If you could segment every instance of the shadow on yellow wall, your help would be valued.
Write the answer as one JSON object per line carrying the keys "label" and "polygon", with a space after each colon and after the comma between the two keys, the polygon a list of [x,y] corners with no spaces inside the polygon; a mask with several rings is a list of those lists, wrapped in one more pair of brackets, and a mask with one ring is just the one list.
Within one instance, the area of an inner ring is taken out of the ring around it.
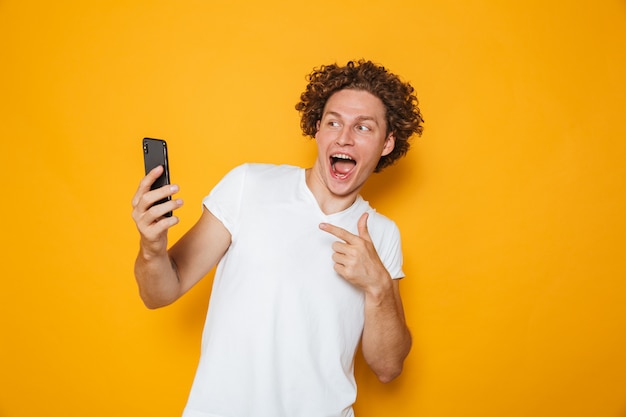
{"label": "shadow on yellow wall", "polygon": [[500,2],[421,2],[393,0],[382,3],[269,1],[257,5],[246,2],[136,1],[33,3],[4,0],[0,5],[2,163],[5,189],[2,207],[4,272],[0,294],[0,416],[179,416],[187,395],[198,356],[200,332],[210,290],[210,276],[175,306],[150,312],[140,304],[131,270],[138,240],[130,215],[130,199],[142,174],[140,139],[145,136],[163,137],[170,142],[172,175],[187,203],[180,213],[183,222],[171,233],[173,241],[198,219],[201,199],[227,170],[245,160],[309,165],[315,148],[300,134],[294,106],[310,69],[321,64],[364,57],[383,63],[415,85],[426,119],[426,130],[404,161],[373,179],[363,194],[379,211],[396,220],[402,231],[406,263],[402,290],[415,344],[402,377],[388,386],[377,383],[359,358],[357,416],[492,417],[622,417],[626,404],[626,259],[624,255],[626,228],[626,123],[626,4],[622,1],[561,3],[554,1],[505,5]]}

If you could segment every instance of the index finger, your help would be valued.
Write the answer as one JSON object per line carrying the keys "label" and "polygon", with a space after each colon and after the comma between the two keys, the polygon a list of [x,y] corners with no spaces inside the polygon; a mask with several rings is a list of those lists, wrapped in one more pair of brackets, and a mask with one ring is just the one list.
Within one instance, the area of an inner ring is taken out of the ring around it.
{"label": "index finger", "polygon": [[148,173],[140,182],[132,201],[133,206],[137,206],[142,195],[149,191],[151,186],[163,172],[164,166],[160,165],[148,172]]}
{"label": "index finger", "polygon": [[327,223],[320,223],[319,228],[327,232],[348,243],[355,237],[355,235],[340,227]]}

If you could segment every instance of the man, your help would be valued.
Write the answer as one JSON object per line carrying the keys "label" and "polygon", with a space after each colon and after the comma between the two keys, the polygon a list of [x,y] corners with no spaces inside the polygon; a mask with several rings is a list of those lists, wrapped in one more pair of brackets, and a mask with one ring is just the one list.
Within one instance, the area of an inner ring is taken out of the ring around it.
{"label": "man", "polygon": [[203,212],[197,223],[167,251],[167,232],[179,219],[162,215],[183,205],[179,198],[152,207],[157,200],[175,195],[179,188],[173,184],[150,192],[150,186],[163,170],[155,167],[141,182],[133,200],[133,216],[141,237],[135,272],[142,300],[150,309],[172,304],[217,265],[204,332],[200,361],[184,417],[291,417],[352,416],[356,393],[353,366],[355,352],[360,342],[365,361],[383,383],[398,377],[411,346],[411,337],[406,325],[399,289],[399,278],[403,277],[399,230],[392,221],[374,211],[358,194],[370,175],[393,163],[408,151],[408,138],[422,131],[422,118],[411,86],[368,60],[339,65],[323,66],[309,74],[309,83],[296,108],[302,114],[301,123],[304,134],[316,138],[318,153],[311,169],[283,165],[247,164],[232,169],[205,199]]}

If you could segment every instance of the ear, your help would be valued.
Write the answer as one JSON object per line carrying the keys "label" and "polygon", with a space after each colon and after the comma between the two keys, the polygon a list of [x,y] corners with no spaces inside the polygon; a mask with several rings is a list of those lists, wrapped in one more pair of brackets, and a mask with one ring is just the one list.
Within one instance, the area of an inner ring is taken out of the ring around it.
{"label": "ear", "polygon": [[381,157],[387,155],[392,152],[395,146],[395,137],[393,133],[393,132],[389,134],[385,140],[381,154]]}
{"label": "ear", "polygon": [[316,129],[315,133],[314,138],[316,138],[318,131],[319,133],[321,122],[321,120],[318,120],[316,123]]}

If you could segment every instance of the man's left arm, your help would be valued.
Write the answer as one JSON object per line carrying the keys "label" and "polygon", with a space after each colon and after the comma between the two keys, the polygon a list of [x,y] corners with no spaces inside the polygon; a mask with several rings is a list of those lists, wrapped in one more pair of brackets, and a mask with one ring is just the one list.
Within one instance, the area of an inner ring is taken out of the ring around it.
{"label": "man's left arm", "polygon": [[362,340],[362,350],[365,360],[381,382],[386,383],[394,379],[401,373],[404,361],[410,350],[412,342],[405,320],[399,289],[399,281],[392,279],[379,257],[370,237],[367,227],[367,212],[359,218],[357,236],[341,228],[324,223],[319,227],[342,240],[333,243],[335,271],[349,282],[363,290],[365,294],[365,319]]}
{"label": "man's left arm", "polygon": [[389,284],[375,294],[366,292],[365,305],[365,321],[362,339],[362,350],[365,360],[378,377],[381,382],[387,383],[399,376],[402,371],[404,361],[411,349],[412,339],[406,324],[399,289],[399,280],[393,280],[388,276]]}

